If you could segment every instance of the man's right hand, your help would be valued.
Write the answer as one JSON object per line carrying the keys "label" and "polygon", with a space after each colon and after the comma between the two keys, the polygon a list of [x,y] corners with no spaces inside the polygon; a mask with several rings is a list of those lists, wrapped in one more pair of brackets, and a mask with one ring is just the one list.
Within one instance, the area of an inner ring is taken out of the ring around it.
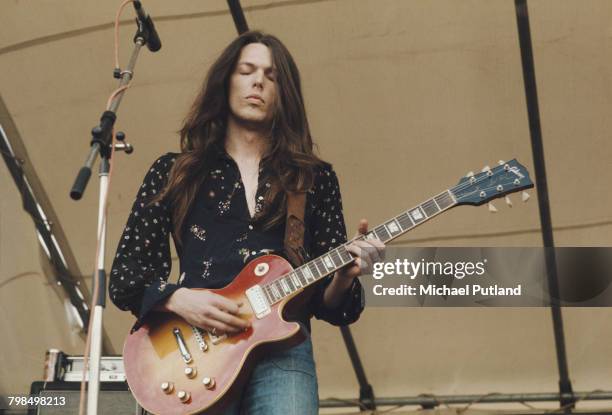
{"label": "man's right hand", "polygon": [[179,315],[191,325],[202,328],[208,331],[217,335],[237,333],[242,331],[251,326],[249,321],[236,317],[239,313],[242,304],[231,300],[207,290],[188,289],[183,287],[174,292],[165,303],[164,308]]}

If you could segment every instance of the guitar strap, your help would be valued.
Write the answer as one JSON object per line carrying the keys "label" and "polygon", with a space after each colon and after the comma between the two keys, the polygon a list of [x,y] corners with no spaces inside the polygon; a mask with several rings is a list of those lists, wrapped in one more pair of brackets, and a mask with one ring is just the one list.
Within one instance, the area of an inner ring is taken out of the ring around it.
{"label": "guitar strap", "polygon": [[[287,196],[287,211],[284,247],[287,257],[292,264],[294,268],[304,264],[307,260],[307,256],[303,246],[305,229],[304,218],[305,214],[306,196],[306,192],[289,192]],[[309,328],[309,320],[312,314],[309,305],[315,288],[311,286],[305,289],[302,294],[290,300],[284,310],[284,317],[289,321],[299,321]]]}
{"label": "guitar strap", "polygon": [[304,236],[305,228],[304,221],[306,198],[306,192],[288,192],[287,197],[287,209],[284,246],[285,252],[289,260],[294,267],[302,265],[305,261],[303,243],[304,245]]}

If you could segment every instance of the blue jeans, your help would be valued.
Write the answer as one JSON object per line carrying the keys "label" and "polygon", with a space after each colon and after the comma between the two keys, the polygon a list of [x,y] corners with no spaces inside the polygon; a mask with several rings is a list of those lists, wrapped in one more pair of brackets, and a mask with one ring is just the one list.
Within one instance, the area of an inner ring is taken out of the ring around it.
{"label": "blue jeans", "polygon": [[290,349],[270,355],[259,361],[255,367],[241,397],[241,401],[232,403],[224,415],[318,415],[318,388],[310,336],[304,342]]}

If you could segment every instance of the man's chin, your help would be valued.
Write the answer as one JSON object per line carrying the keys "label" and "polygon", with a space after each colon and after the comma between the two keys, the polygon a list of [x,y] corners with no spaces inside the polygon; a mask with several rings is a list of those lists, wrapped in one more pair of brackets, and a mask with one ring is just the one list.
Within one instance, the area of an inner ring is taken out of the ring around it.
{"label": "man's chin", "polygon": [[233,117],[237,124],[239,124],[247,128],[252,129],[262,130],[270,128],[270,120],[266,118],[266,116],[258,114],[240,114],[238,115],[234,115]]}

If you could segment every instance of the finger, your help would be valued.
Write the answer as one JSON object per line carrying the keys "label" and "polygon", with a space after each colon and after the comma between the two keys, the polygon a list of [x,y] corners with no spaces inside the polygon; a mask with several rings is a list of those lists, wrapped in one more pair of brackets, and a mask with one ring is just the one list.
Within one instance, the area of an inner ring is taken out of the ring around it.
{"label": "finger", "polygon": [[232,314],[238,314],[241,303],[231,300],[218,294],[215,294],[213,304],[219,308]]}
{"label": "finger", "polygon": [[373,244],[370,240],[365,241],[355,241],[354,243],[358,248],[358,255],[361,257],[369,257],[368,263],[376,262],[380,262],[382,259],[378,247]]}
{"label": "finger", "polygon": [[363,274],[367,274],[369,269],[371,268],[371,265],[367,256],[360,256],[355,259],[354,263],[358,266],[359,272],[358,276],[359,275]]}
{"label": "finger", "polygon": [[250,323],[246,320],[237,317],[233,315],[219,309],[212,309],[210,313],[210,318],[224,323],[236,329],[241,330],[249,327]]}
{"label": "finger", "polygon": [[361,234],[366,234],[368,229],[368,220],[364,218],[362,220],[361,218],[358,228],[358,232]]}
{"label": "finger", "polygon": [[384,255],[386,246],[379,238],[372,238],[374,239],[369,239],[365,241],[369,243],[370,243],[373,249],[376,251],[378,258],[383,259],[384,259]]}
{"label": "finger", "polygon": [[358,225],[356,234],[355,234],[354,238],[356,238],[367,233],[368,226],[368,222],[367,219],[361,219]]}
{"label": "finger", "polygon": [[384,249],[385,248],[385,244],[378,238],[368,238],[355,242],[364,242],[375,248],[380,251]]}
{"label": "finger", "polygon": [[241,331],[237,329],[220,321],[216,320],[209,319],[205,319],[202,326],[207,331],[211,334],[217,336],[221,336],[227,333],[236,333]]}
{"label": "finger", "polygon": [[361,272],[361,270],[363,265],[363,261],[362,259],[358,257],[354,262],[354,263]]}
{"label": "finger", "polygon": [[346,245],[347,252],[348,251],[354,257],[359,257],[361,248],[355,244],[360,241],[355,241],[348,245]]}

